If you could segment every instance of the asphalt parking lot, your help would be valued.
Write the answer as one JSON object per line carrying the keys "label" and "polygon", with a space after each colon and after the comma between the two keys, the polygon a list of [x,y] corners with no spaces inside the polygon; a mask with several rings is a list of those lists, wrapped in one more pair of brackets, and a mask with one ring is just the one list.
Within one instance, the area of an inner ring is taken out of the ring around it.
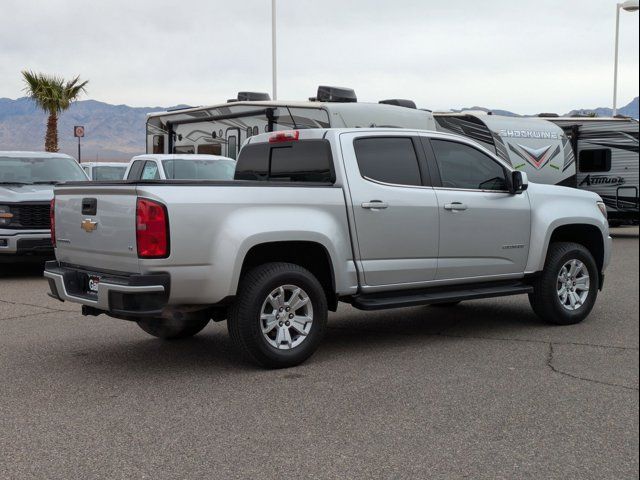
{"label": "asphalt parking lot", "polygon": [[468,302],[452,309],[425,307],[370,313],[344,307],[330,317],[330,330],[320,350],[306,364],[290,370],[266,371],[241,363],[230,347],[225,324],[211,324],[196,338],[178,342],[163,342],[148,336],[134,324],[105,317],[81,317],[78,306],[60,303],[46,297],[46,285],[37,268],[0,266],[0,410],[0,478],[478,478],[638,479],[638,229],[615,230],[614,254],[605,289],[589,319],[577,326],[560,327],[541,324],[530,310],[526,296]]}

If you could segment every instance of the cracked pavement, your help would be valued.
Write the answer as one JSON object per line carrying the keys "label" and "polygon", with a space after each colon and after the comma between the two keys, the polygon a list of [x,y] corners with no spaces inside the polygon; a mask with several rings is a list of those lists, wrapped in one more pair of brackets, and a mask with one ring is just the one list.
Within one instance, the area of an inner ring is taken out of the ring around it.
{"label": "cracked pavement", "polygon": [[225,324],[211,324],[195,339],[166,343],[152,338],[130,323],[105,317],[81,317],[78,306],[58,302],[46,296],[46,283],[35,268],[0,266],[0,362],[0,478],[364,478],[612,478],[638,478],[638,228],[615,230],[613,263],[607,273],[607,283],[590,317],[580,325],[563,327],[541,324],[532,313],[524,296],[466,302],[454,308],[421,307],[377,312],[361,312],[344,305],[331,316],[327,336],[319,351],[304,365],[290,370],[262,371],[240,362],[230,347]]}

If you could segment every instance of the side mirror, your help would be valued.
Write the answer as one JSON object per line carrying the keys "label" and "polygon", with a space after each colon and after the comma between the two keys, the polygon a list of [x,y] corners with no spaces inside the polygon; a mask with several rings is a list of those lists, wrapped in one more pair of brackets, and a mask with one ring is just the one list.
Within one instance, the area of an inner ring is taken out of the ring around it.
{"label": "side mirror", "polygon": [[511,178],[510,193],[515,194],[519,194],[527,190],[528,186],[528,178],[526,172],[516,171],[511,172]]}

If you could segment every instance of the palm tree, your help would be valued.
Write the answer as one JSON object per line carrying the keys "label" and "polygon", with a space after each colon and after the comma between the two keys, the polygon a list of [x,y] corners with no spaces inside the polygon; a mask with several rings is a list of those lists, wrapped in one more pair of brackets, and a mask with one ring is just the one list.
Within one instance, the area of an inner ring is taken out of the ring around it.
{"label": "palm tree", "polygon": [[24,90],[29,97],[33,99],[38,107],[48,114],[47,128],[45,138],[45,150],[48,152],[56,152],[59,150],[58,145],[58,115],[63,111],[68,109],[73,102],[77,100],[82,93],[86,93],[86,87],[88,81],[80,81],[79,75],[72,80],[66,81],[61,77],[26,71],[21,71],[25,85]]}

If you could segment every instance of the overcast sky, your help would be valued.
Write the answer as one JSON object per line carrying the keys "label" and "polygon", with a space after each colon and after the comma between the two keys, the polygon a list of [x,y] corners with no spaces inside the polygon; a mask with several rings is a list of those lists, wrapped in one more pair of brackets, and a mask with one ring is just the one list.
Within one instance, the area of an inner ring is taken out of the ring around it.
{"label": "overcast sky", "polygon": [[[313,95],[318,84],[354,87],[361,101],[377,101],[384,98],[412,98],[422,107],[445,109],[476,105],[507,109],[521,113],[564,112],[576,107],[611,106],[616,0],[278,0],[279,99],[300,100]],[[271,0],[104,0],[2,0],[0,20],[0,97],[23,97],[20,71],[25,68],[70,77],[79,74],[90,81],[88,99],[135,106],[165,106],[183,103],[194,105],[218,103],[234,96],[238,90],[271,91]],[[638,13],[621,12],[619,106],[638,96]]]}

